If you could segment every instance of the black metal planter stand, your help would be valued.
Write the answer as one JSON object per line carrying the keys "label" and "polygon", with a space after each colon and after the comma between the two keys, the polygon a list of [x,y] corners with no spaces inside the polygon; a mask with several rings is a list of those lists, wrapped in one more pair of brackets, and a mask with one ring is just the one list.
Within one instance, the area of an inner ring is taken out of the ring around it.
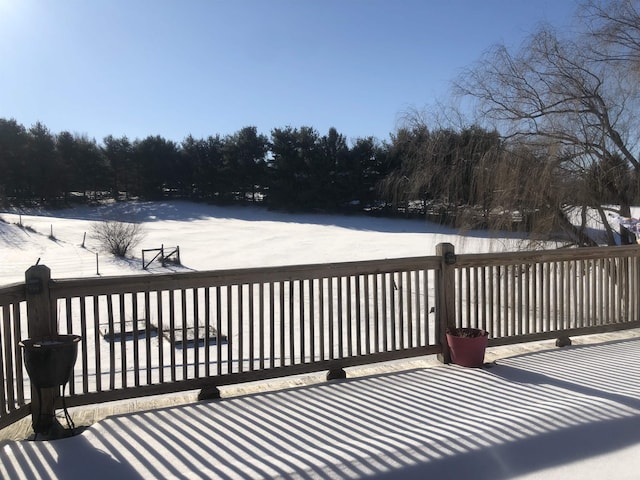
{"label": "black metal planter stand", "polygon": [[35,433],[34,441],[39,434],[48,431],[52,426],[56,410],[43,412],[43,403],[42,390],[56,388],[59,395],[61,386],[62,390],[61,400],[65,419],[68,428],[73,436],[75,426],[68,412],[65,400],[65,388],[72,375],[74,366],[77,356],[78,345],[81,339],[79,335],[57,335],[51,339],[43,340],[26,339],[19,343],[23,350],[25,366],[38,399],[38,412],[33,421],[33,428]]}

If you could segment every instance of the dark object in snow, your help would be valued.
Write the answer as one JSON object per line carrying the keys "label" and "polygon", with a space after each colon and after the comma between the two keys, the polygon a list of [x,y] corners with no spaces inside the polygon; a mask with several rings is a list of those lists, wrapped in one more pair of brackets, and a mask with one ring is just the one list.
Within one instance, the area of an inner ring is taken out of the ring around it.
{"label": "dark object in snow", "polygon": [[144,338],[147,334],[151,337],[157,335],[157,326],[153,324],[149,324],[149,328],[147,332],[147,326],[146,319],[140,319],[135,321],[129,320],[124,322],[124,330],[120,321],[114,321],[113,328],[109,328],[109,324],[106,324],[102,332],[104,339],[108,341],[116,341],[122,338],[129,340],[140,338]]}
{"label": "dark object in snow", "polygon": [[[191,327],[186,328],[184,333],[182,328],[178,327],[173,330],[173,337],[171,334],[171,330],[163,330],[162,335],[172,343],[174,347],[181,348],[184,346],[192,346],[197,345],[202,346],[206,343],[211,344],[217,344],[218,338],[217,330],[211,326],[208,327],[208,339],[207,336],[207,328],[203,326],[196,327],[198,328]],[[220,335],[219,338],[221,344],[226,342],[226,335]]]}

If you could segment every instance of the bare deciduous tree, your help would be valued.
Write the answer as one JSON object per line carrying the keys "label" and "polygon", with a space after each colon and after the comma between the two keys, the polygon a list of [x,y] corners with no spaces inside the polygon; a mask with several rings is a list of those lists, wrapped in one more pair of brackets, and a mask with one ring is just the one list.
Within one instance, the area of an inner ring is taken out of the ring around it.
{"label": "bare deciduous tree", "polygon": [[[533,201],[543,207],[538,216],[545,228],[562,229],[573,243],[580,245],[594,245],[603,241],[610,244],[616,241],[611,231],[609,210],[627,217],[636,192],[640,163],[636,155],[636,134],[640,129],[640,118],[636,115],[640,104],[640,90],[636,75],[630,75],[631,62],[620,62],[621,44],[638,54],[640,19],[633,3],[626,0],[589,2],[583,11],[591,20],[582,33],[566,39],[546,26],[537,31],[520,50],[513,52],[502,45],[495,46],[456,83],[457,93],[477,99],[480,112],[498,128],[512,147],[529,149],[545,161],[546,179],[553,180],[553,188],[542,187],[529,192],[539,197]],[[607,231],[606,239],[595,238],[586,211],[595,212]],[[617,18],[618,13],[630,9],[637,14],[630,19]],[[580,212],[581,226],[573,227],[576,211]],[[520,175],[536,176],[540,170],[525,170]],[[627,235],[622,235],[622,242],[630,241]]]}
{"label": "bare deciduous tree", "polygon": [[586,24],[589,34],[596,40],[592,44],[594,55],[608,62],[621,62],[625,64],[625,68],[633,67],[640,73],[640,6],[636,0],[587,0],[579,11],[579,17]]}

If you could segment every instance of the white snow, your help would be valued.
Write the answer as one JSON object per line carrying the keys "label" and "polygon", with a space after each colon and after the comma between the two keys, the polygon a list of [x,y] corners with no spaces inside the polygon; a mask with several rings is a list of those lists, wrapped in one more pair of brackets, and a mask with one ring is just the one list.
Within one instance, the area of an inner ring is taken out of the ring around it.
{"label": "white snow", "polygon": [[502,359],[491,369],[467,369],[455,366],[421,368],[290,389],[109,417],[74,437],[48,442],[6,442],[0,445],[0,476],[4,478],[98,479],[163,478],[303,479],[350,478],[407,479],[439,478],[492,480],[496,479],[599,480],[605,478],[636,479],[640,468],[640,338],[541,351]]}
{"label": "white snow", "polygon": [[[0,212],[0,270],[0,285],[23,280],[25,271],[39,260],[50,268],[54,278],[88,277],[99,275],[145,274],[141,267],[141,249],[179,246],[183,269],[203,270],[349,261],[434,255],[436,244],[443,242],[452,243],[460,254],[520,249],[522,242],[518,237],[498,234],[490,238],[483,232],[460,232],[423,221],[352,216],[300,214],[296,215],[270,211],[259,207],[222,207],[179,201],[166,202],[132,202],[114,203],[99,207],[82,207],[53,211]],[[134,258],[126,260],[116,259],[107,254],[91,236],[91,224],[104,219],[142,223],[146,236],[134,253]],[[81,245],[86,232],[85,248]]]}
{"label": "white snow", "polygon": [[[472,478],[487,479],[636,478],[640,467],[640,375],[639,339],[599,345],[541,352],[500,360],[493,369],[464,369],[453,366],[426,368],[280,391],[112,417],[96,424],[75,437],[53,442],[0,442],[0,478],[304,478]],[[140,249],[180,245],[182,265],[169,268],[182,271],[434,255],[437,243],[452,242],[459,254],[520,249],[522,240],[502,234],[489,239],[483,232],[458,232],[421,221],[326,215],[291,215],[254,207],[220,207],[176,201],[116,203],[96,208],[82,207],[51,212],[42,211],[0,212],[0,284],[23,281],[25,270],[37,261],[50,267],[54,278],[95,277],[97,251],[99,275],[150,274],[141,269]],[[92,222],[105,218],[142,223],[147,234],[132,259],[118,260],[106,254],[90,236]],[[156,265],[151,272],[169,271]]]}

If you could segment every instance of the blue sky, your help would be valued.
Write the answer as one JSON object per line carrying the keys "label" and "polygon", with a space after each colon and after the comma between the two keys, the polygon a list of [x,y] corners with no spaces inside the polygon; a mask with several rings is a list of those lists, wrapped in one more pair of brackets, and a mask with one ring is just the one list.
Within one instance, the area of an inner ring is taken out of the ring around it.
{"label": "blue sky", "polygon": [[350,139],[372,135],[384,140],[395,130],[403,113],[413,108],[421,109],[447,97],[451,80],[496,42],[516,46],[543,21],[561,27],[569,24],[575,9],[575,0],[141,0],[0,0],[0,118],[13,118],[27,127],[40,120],[54,133],[66,130],[102,140],[107,134],[135,139],[157,134],[178,142],[190,133],[198,138],[214,134],[226,135],[253,124],[266,135],[275,127],[311,125],[323,135],[332,126]]}

